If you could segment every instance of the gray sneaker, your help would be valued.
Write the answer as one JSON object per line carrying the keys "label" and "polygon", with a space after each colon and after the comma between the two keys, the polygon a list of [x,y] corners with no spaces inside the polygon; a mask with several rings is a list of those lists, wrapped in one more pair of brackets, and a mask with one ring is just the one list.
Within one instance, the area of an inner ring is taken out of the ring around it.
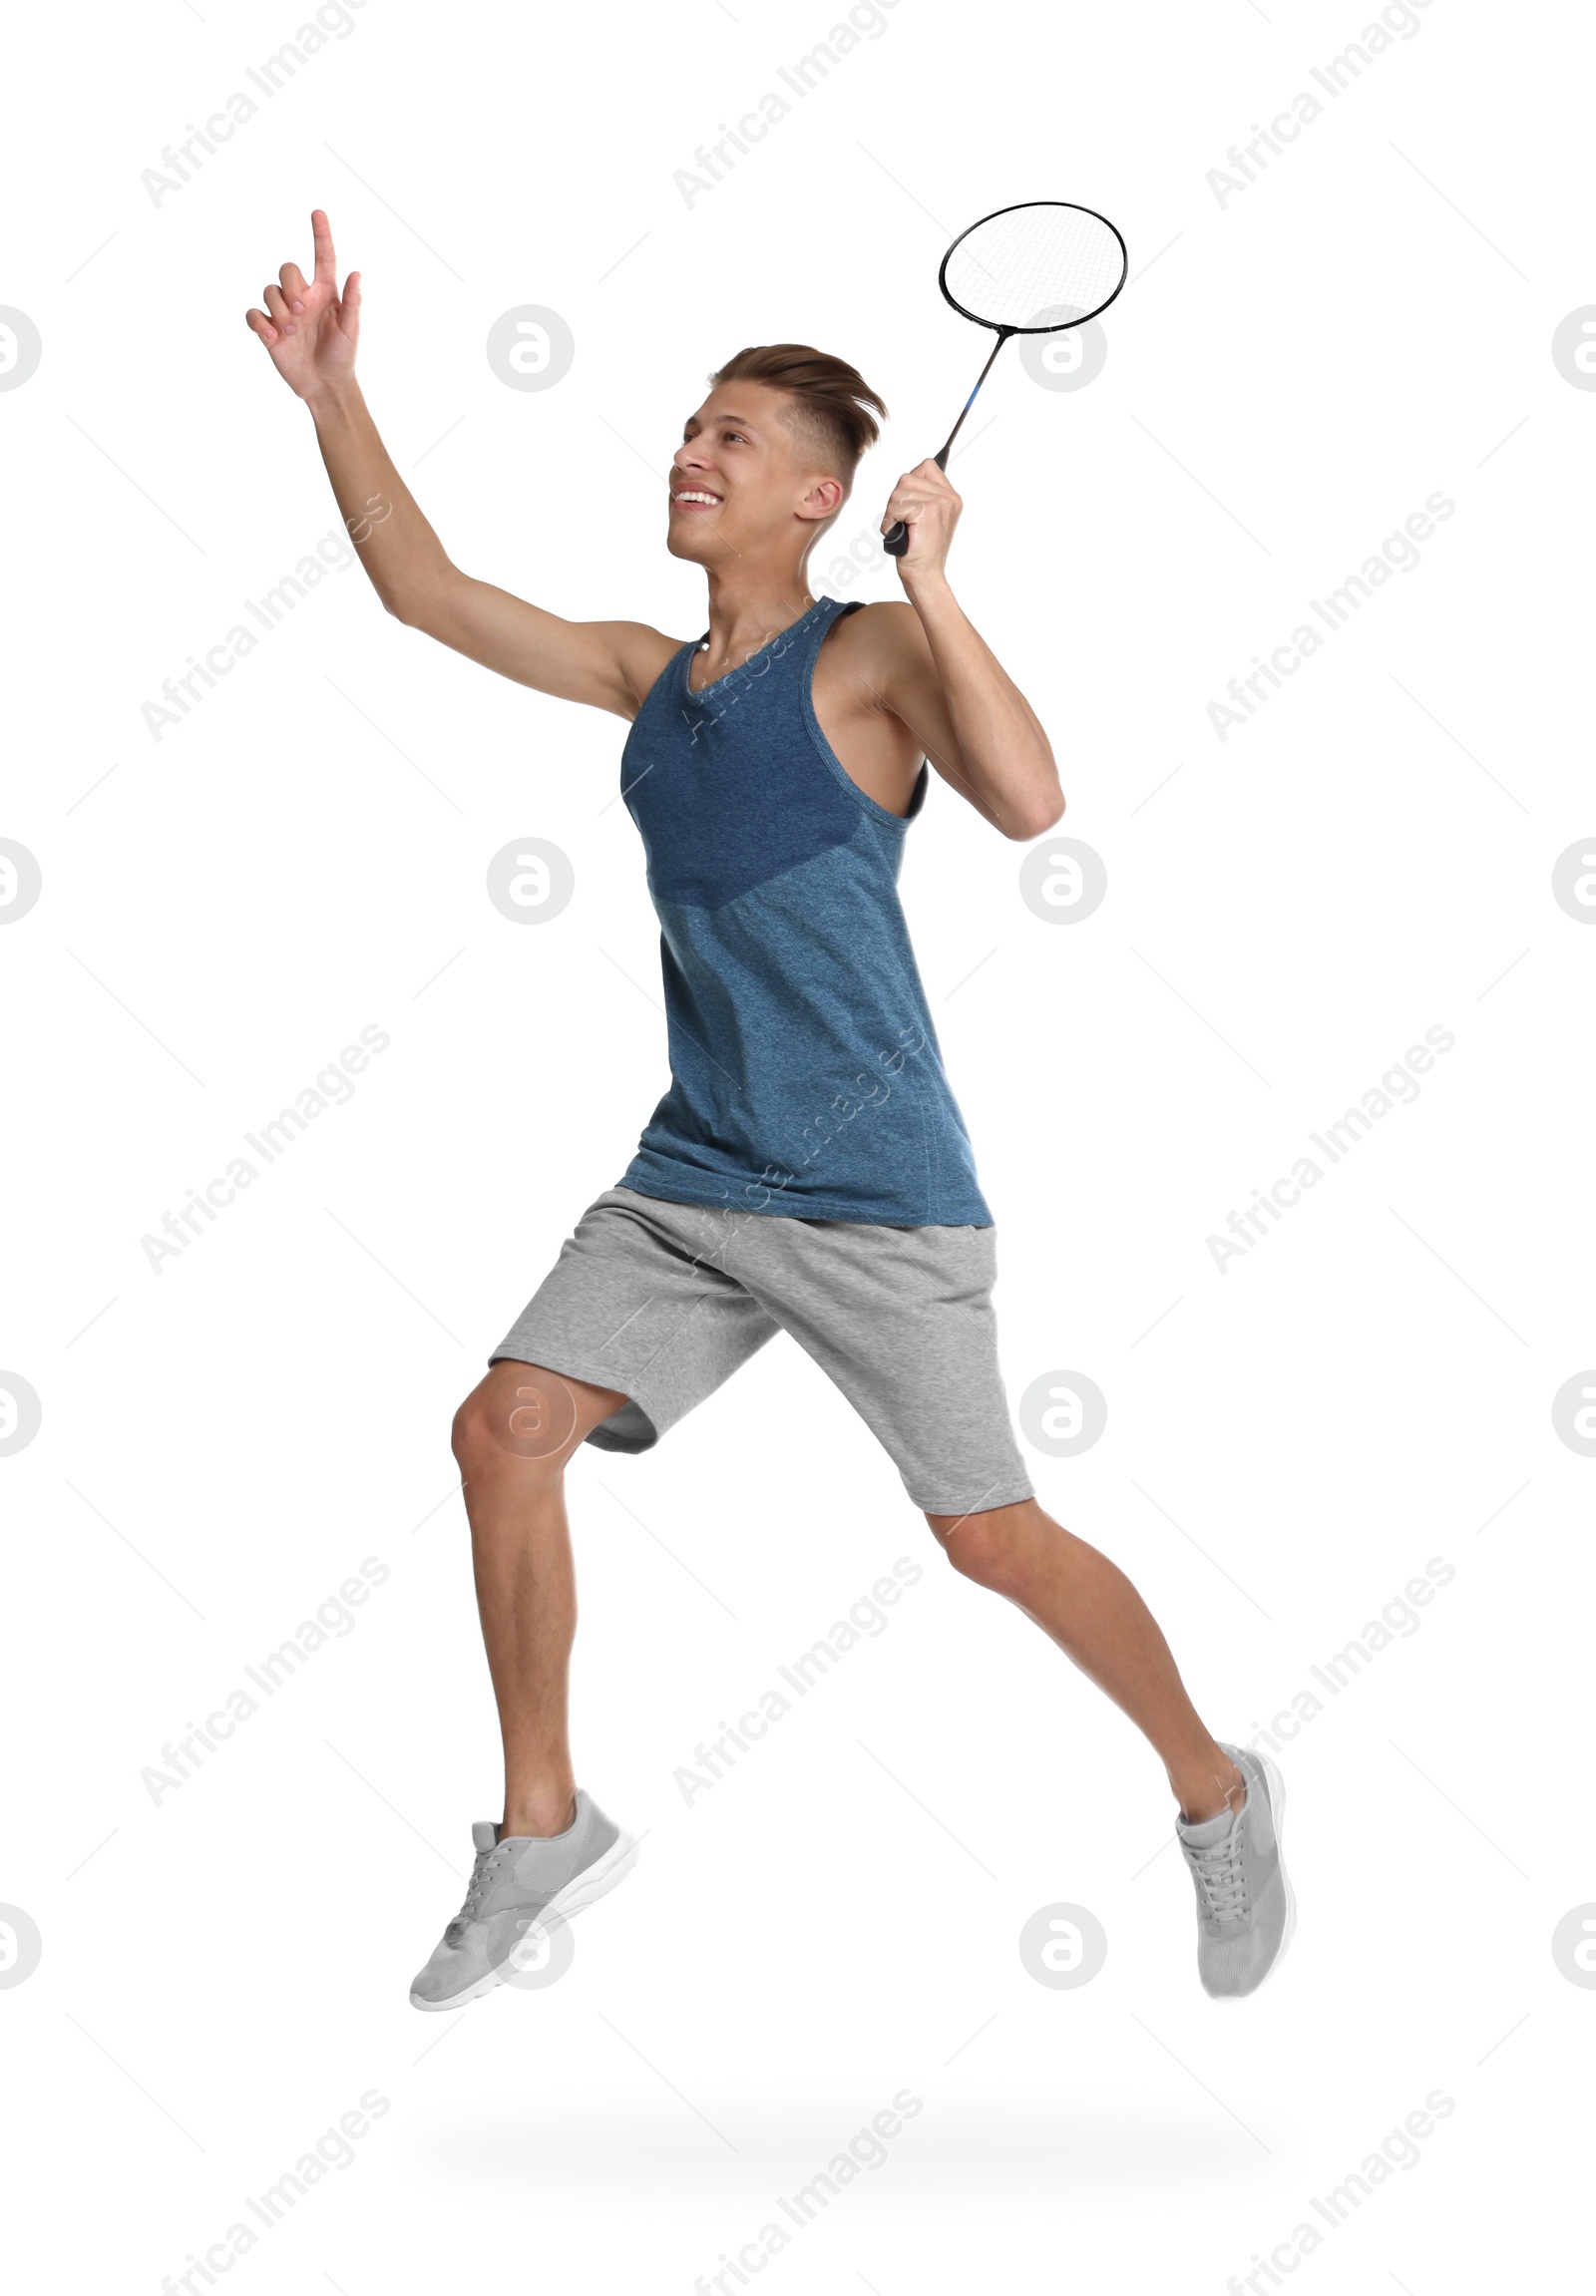
{"label": "gray sneaker", "polygon": [[476,1859],[465,1902],[410,1990],[411,2005],[423,2011],[451,2011],[498,1987],[511,1966],[511,1956],[534,1926],[549,1926],[588,1906],[620,1882],[635,1861],[639,1844],[602,1813],[585,1790],[578,1788],[574,1824],[558,1837],[501,1837],[493,1821],[478,1821],[472,1829]]}
{"label": "gray sneaker", "polygon": [[1223,1746],[1247,1779],[1247,1794],[1240,1808],[1193,1825],[1177,1819],[1177,1837],[1194,1880],[1199,1928],[1198,1965],[1202,1986],[1212,1998],[1238,1998],[1254,1993],[1284,1956],[1296,1924],[1295,1898],[1282,1861],[1280,1837],[1286,1791],[1278,1767],[1265,1756],[1227,1744]]}

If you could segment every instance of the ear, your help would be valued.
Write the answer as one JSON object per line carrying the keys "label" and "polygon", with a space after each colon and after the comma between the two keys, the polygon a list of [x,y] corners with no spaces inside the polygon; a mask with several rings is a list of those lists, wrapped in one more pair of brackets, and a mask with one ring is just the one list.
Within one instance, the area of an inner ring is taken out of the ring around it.
{"label": "ear", "polygon": [[831,519],[840,508],[846,497],[841,483],[831,476],[814,481],[796,506],[796,515],[809,522],[822,522]]}

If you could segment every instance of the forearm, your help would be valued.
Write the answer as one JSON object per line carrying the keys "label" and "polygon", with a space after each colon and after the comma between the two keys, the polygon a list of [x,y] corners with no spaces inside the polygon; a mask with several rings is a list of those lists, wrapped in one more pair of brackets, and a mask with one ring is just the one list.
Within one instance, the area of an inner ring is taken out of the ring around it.
{"label": "forearm", "polygon": [[317,440],[340,512],[366,572],[386,609],[401,616],[413,611],[427,588],[453,570],[441,543],[400,476],[384,445],[353,376],[320,391],[307,403],[315,425]]}
{"label": "forearm", "polygon": [[941,571],[916,574],[904,570],[905,588],[926,635],[963,761],[963,778],[979,806],[1006,836],[1021,838],[1040,835],[1060,817],[1064,803],[1050,743],[1033,710],[966,615]]}

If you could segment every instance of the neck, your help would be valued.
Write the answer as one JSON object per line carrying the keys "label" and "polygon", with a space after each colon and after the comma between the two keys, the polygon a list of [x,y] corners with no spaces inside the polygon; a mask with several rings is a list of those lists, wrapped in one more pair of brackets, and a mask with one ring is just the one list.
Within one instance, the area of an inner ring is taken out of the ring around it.
{"label": "neck", "polygon": [[804,615],[816,601],[809,591],[803,560],[772,566],[737,559],[728,570],[707,568],[709,634],[705,654],[715,670],[736,665]]}

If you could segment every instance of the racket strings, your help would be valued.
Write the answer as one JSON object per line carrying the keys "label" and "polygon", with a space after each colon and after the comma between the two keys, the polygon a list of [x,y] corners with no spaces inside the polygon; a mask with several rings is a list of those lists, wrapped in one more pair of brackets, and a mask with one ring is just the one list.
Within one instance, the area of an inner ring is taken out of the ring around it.
{"label": "racket strings", "polygon": [[945,267],[945,292],[970,315],[987,324],[1014,328],[1057,326],[1080,320],[1103,307],[1120,286],[1124,273],[1124,249],[1115,231],[1099,217],[1081,208],[1053,203],[1040,203],[1009,209],[975,226],[950,252]]}

